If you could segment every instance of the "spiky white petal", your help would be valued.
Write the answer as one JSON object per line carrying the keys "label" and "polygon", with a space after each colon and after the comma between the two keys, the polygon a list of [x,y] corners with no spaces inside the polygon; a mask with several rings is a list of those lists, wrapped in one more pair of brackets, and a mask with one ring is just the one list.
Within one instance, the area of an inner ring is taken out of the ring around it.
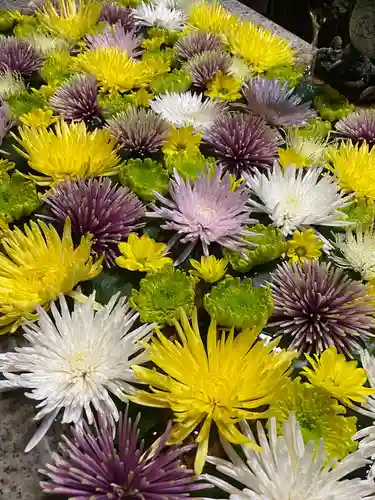
{"label": "spiky white petal", "polygon": [[134,17],[139,25],[157,26],[172,30],[181,30],[186,19],[186,14],[170,2],[162,0],[154,3],[143,2],[133,10]]}
{"label": "spiky white petal", "polygon": [[22,92],[26,88],[22,77],[19,73],[13,72],[7,70],[5,71],[0,71],[0,98],[5,99],[15,94]]}
{"label": "spiky white petal", "polygon": [[249,203],[258,211],[267,213],[276,227],[279,227],[285,236],[291,234],[297,229],[312,225],[339,226],[347,226],[346,215],[338,210],[351,204],[350,199],[352,195],[343,196],[338,186],[331,176],[322,174],[322,168],[310,168],[305,172],[301,169],[290,167],[283,169],[276,163],[273,169],[269,169],[266,173],[256,170],[254,174],[247,177],[248,185],[254,194],[259,198],[260,202],[250,199]]}
{"label": "spiky white petal", "polygon": [[72,314],[63,296],[59,297],[60,313],[54,303],[51,304],[52,320],[42,308],[38,308],[39,319],[37,323],[29,323],[24,326],[25,336],[29,344],[12,352],[0,354],[0,369],[6,379],[0,381],[0,391],[18,388],[30,389],[26,396],[39,402],[37,406],[38,412],[34,420],[42,420],[40,427],[26,448],[26,452],[33,448],[45,434],[60,410],[63,410],[62,423],[81,423],[84,411],[90,424],[93,420],[93,409],[109,418],[117,421],[119,414],[111,395],[123,398],[137,391],[132,384],[137,381],[131,368],[132,363],[138,364],[146,362],[148,358],[145,349],[137,342],[147,339],[151,334],[154,325],[143,325],[134,330],[130,330],[138,315],[131,310],[124,298],[112,297],[106,306],[94,312],[94,293],[83,305],[76,301]]}

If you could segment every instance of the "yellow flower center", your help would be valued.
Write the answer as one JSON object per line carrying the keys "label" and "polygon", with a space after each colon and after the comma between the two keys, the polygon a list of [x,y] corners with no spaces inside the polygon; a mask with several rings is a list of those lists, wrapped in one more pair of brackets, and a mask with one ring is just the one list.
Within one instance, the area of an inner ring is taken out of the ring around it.
{"label": "yellow flower center", "polygon": [[296,252],[297,256],[302,257],[306,256],[307,252],[306,248],[304,247],[297,247],[295,251],[295,254]]}

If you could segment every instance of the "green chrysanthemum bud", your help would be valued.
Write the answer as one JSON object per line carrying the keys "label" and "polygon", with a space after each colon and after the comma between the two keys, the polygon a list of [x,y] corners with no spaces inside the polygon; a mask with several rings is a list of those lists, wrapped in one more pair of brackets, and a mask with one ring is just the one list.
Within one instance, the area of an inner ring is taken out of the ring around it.
{"label": "green chrysanthemum bud", "polygon": [[168,173],[161,164],[148,158],[143,160],[139,159],[131,159],[124,163],[120,166],[119,177],[122,184],[126,185],[144,201],[154,201],[156,198],[153,192],[154,190],[163,195],[168,194],[169,177]]}
{"label": "green chrysanthemum bud", "polygon": [[23,216],[31,214],[42,204],[34,183],[25,179],[22,175],[16,172],[11,177],[5,173],[1,176],[0,189],[0,217],[2,221],[8,223],[19,219]]}
{"label": "green chrysanthemum bud", "polygon": [[193,181],[200,173],[205,171],[208,166],[214,168],[216,164],[216,160],[211,157],[207,157],[203,156],[200,152],[193,154],[186,154],[185,151],[177,154],[168,156],[165,157],[165,164],[169,172],[172,174],[175,169],[184,179],[188,178]]}
{"label": "green chrysanthemum bud", "polygon": [[226,327],[233,327],[241,329],[248,328],[256,328],[260,330],[264,327],[273,311],[274,305],[271,291],[269,287],[258,288],[254,287],[250,278],[245,279],[241,282],[240,278],[234,278],[229,276],[212,288],[210,293],[206,294],[204,298],[204,306],[210,316],[216,318],[218,325]]}
{"label": "green chrysanthemum bud", "polygon": [[174,320],[179,318],[179,310],[182,306],[188,316],[191,314],[194,304],[196,279],[179,270],[176,270],[173,266],[169,266],[159,271],[148,275],[140,281],[140,291],[134,290],[129,300],[131,306],[140,313],[140,318],[142,322],[157,322],[161,327],[165,324],[173,324]]}
{"label": "green chrysanthemum bud", "polygon": [[179,70],[175,70],[170,73],[158,76],[151,82],[150,87],[152,91],[156,94],[163,94],[167,92],[176,92],[181,93],[187,91],[191,87],[192,83],[192,77],[191,72],[185,69],[181,69]]}

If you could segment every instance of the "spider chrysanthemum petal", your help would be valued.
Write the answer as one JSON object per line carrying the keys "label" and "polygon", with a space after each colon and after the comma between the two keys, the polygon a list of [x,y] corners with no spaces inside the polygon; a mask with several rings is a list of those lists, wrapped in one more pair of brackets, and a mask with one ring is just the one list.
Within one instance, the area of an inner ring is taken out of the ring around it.
{"label": "spider chrysanthemum petal", "polygon": [[375,144],[375,112],[371,109],[365,109],[353,113],[335,123],[335,128],[340,135],[349,138],[354,142],[360,143],[365,142],[372,148]]}
{"label": "spider chrysanthemum petal", "polygon": [[207,51],[196,55],[187,63],[187,67],[192,74],[193,84],[198,87],[205,87],[208,82],[213,79],[218,72],[227,73],[231,65],[231,58],[229,54],[219,51]]}
{"label": "spider chrysanthemum petal", "polygon": [[222,47],[222,43],[220,39],[215,35],[211,33],[199,32],[192,32],[186,36],[179,39],[175,45],[175,49],[177,49],[179,59],[189,61],[193,57],[204,52],[213,51],[218,51]]}
{"label": "spider chrysanthemum petal", "polygon": [[103,21],[111,25],[121,24],[125,31],[132,31],[135,27],[135,21],[131,7],[121,7],[113,3],[105,3],[102,7],[102,9],[99,17],[99,21]]}
{"label": "spider chrysanthemum petal", "polygon": [[21,40],[11,36],[8,37],[0,36],[0,70],[5,71],[17,72],[22,75],[28,75],[40,69],[42,65],[42,56],[33,48],[31,44],[24,40]]}

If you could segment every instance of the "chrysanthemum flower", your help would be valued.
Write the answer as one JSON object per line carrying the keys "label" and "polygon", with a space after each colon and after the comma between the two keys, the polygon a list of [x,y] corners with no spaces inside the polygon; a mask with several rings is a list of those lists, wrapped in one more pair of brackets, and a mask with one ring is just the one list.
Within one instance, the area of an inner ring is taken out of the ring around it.
{"label": "chrysanthemum flower", "polygon": [[292,234],[296,230],[311,225],[318,225],[338,227],[348,225],[346,215],[339,210],[349,205],[351,196],[344,196],[336,183],[329,175],[321,176],[322,169],[318,168],[309,169],[305,172],[301,169],[290,167],[283,170],[276,164],[273,169],[263,173],[256,171],[253,176],[248,176],[248,184],[253,193],[259,198],[260,203],[251,198],[248,202],[257,210],[267,213],[275,225],[281,229],[284,235]]}
{"label": "chrysanthemum flower", "polygon": [[47,128],[52,124],[57,122],[58,118],[55,116],[53,116],[53,109],[45,109],[37,108],[30,111],[19,116],[19,121],[22,125],[30,127],[33,126],[38,127],[42,127]]}
{"label": "chrysanthemum flower", "polygon": [[201,134],[194,133],[192,126],[179,128],[173,127],[169,132],[168,139],[164,144],[162,148],[163,153],[170,156],[183,153],[189,155],[194,155],[199,153],[199,147],[201,142],[202,136]]}
{"label": "chrysanthemum flower", "polygon": [[73,233],[81,235],[92,234],[92,252],[98,256],[104,255],[104,259],[107,265],[112,265],[117,254],[117,243],[125,239],[130,233],[142,226],[140,222],[145,213],[145,208],[138,198],[127,188],[113,185],[109,178],[97,179],[80,180],[75,182],[67,181],[60,184],[44,197],[44,202],[47,203],[53,215],[53,220],[63,222],[68,216],[71,220]]}
{"label": "chrysanthemum flower", "polygon": [[115,141],[111,139],[108,131],[102,128],[89,133],[84,122],[73,123],[69,125],[63,120],[55,124],[55,131],[43,128],[31,127],[19,127],[20,138],[15,137],[25,151],[16,148],[27,160],[32,169],[44,175],[40,176],[29,174],[30,178],[42,185],[47,185],[69,179],[97,176],[113,175],[117,173],[120,160],[115,147]]}
{"label": "chrysanthemum flower", "polygon": [[192,74],[193,84],[198,87],[202,88],[206,87],[207,83],[214,78],[215,75],[220,71],[225,74],[229,70],[231,63],[231,58],[228,53],[220,51],[208,51],[197,55],[190,59],[187,64],[187,68]]}
{"label": "chrysanthemum flower", "polygon": [[287,242],[287,257],[293,262],[304,262],[304,260],[310,260],[319,258],[321,255],[321,250],[324,244],[321,240],[317,237],[312,229],[307,230],[302,232],[297,230],[293,234],[293,238]]}
{"label": "chrysanthemum flower", "polygon": [[37,408],[41,408],[33,420],[43,421],[24,451],[30,451],[43,437],[60,411],[63,411],[62,423],[81,423],[84,412],[90,423],[94,420],[93,409],[110,420],[118,420],[119,413],[111,395],[121,396],[122,400],[136,391],[132,383],[136,381],[130,364],[147,362],[148,357],[139,341],[149,338],[154,325],[143,325],[131,331],[132,326],[139,315],[131,311],[124,298],[118,300],[118,295],[114,296],[107,305],[94,312],[94,294],[83,304],[75,303],[72,314],[63,296],[59,296],[60,310],[51,302],[52,319],[42,308],[38,306],[39,322],[34,324],[30,323],[24,327],[29,344],[12,352],[0,355],[0,368],[6,380],[0,382],[0,387],[6,390],[24,388],[30,391],[26,395],[39,402]]}
{"label": "chrysanthemum flower", "polygon": [[[371,499],[375,492],[375,485],[372,479],[364,480],[360,478],[345,479],[350,473],[356,473],[360,469],[370,463],[369,457],[375,448],[366,449],[366,452],[357,451],[350,454],[341,461],[329,461],[329,457],[324,452],[324,444],[322,440],[316,450],[315,442],[304,443],[300,426],[293,413],[283,427],[283,435],[278,436],[275,417],[270,419],[269,424],[268,439],[260,421],[257,422],[257,428],[258,440],[264,451],[260,452],[251,450],[248,446],[242,445],[245,462],[228,442],[221,442],[231,462],[210,456],[207,461],[215,465],[219,471],[241,486],[234,486],[220,478],[205,474],[203,478],[228,493],[232,499],[277,500],[285,499],[292,500],[310,499],[329,500],[364,500]],[[240,424],[242,432],[251,440],[255,439],[248,424],[242,421]]]}
{"label": "chrysanthemum flower", "polygon": [[302,103],[301,97],[295,94],[293,89],[288,89],[288,82],[283,83],[279,80],[271,80],[258,77],[250,79],[243,89],[244,96],[247,102],[247,106],[250,111],[262,117],[269,123],[275,126],[282,127],[290,125],[302,125],[306,124],[308,119],[316,116],[316,112],[311,109],[309,103]]}
{"label": "chrysanthemum flower", "polygon": [[118,248],[122,255],[116,258],[116,264],[120,267],[133,271],[150,272],[158,271],[167,265],[173,265],[173,260],[169,257],[167,257],[165,252],[166,248],[166,244],[157,242],[145,234],[140,237],[135,234],[130,234],[126,242],[119,243]]}
{"label": "chrysanthemum flower", "polygon": [[93,50],[102,47],[116,47],[125,51],[129,57],[135,57],[141,53],[139,49],[142,41],[143,40],[135,35],[135,30],[129,31],[125,31],[124,27],[119,23],[113,26],[107,26],[102,33],[98,33],[93,35],[87,35],[85,39],[90,50]]}
{"label": "chrysanthemum flower", "polygon": [[144,26],[156,26],[168,29],[169,30],[182,30],[186,16],[186,15],[182,10],[170,5],[165,1],[159,1],[155,3],[143,2],[134,9],[133,10],[133,15],[137,23]]}
{"label": "chrysanthemum flower", "polygon": [[222,47],[222,43],[219,37],[212,33],[200,32],[192,32],[177,41],[174,47],[177,51],[179,59],[189,61],[195,56],[204,52],[213,51],[219,51]]}
{"label": "chrysanthemum flower", "polygon": [[114,137],[119,144],[122,150],[143,156],[154,153],[160,149],[167,139],[169,132],[169,127],[167,122],[150,110],[132,108],[128,111],[122,112],[108,120],[108,129],[112,137]]}
{"label": "chrysanthemum flower", "polygon": [[60,293],[69,294],[79,282],[91,279],[98,275],[102,269],[100,260],[93,264],[90,256],[91,246],[91,236],[83,237],[79,245],[74,247],[71,235],[71,225],[68,219],[65,224],[62,239],[52,225],[47,225],[42,222],[32,222],[24,227],[24,233],[18,228],[10,231],[2,241],[4,253],[0,255],[0,333],[15,332],[24,319],[37,319],[35,311],[38,305],[47,305],[51,301],[56,299]]}
{"label": "chrysanthemum flower", "polygon": [[28,75],[40,69],[42,65],[42,58],[38,52],[25,40],[21,40],[11,36],[8,37],[0,36],[0,70],[5,71],[16,72],[22,75]]}
{"label": "chrysanthemum flower", "polygon": [[12,221],[17,220],[24,216],[29,215],[35,211],[42,203],[36,189],[35,183],[25,179],[20,173],[15,172],[10,175],[5,172],[12,169],[16,166],[10,162],[0,160],[0,227],[3,228]]}
{"label": "chrysanthemum flower", "polygon": [[50,36],[44,33],[36,31],[26,35],[25,39],[34,49],[36,51],[44,56],[48,56],[48,54],[55,50],[70,50],[70,43],[66,40],[59,38]]}
{"label": "chrysanthemum flower", "polygon": [[204,99],[201,94],[193,94],[192,92],[178,93],[173,92],[158,96],[154,100],[150,102],[150,107],[157,113],[169,122],[179,127],[185,127],[192,126],[197,132],[204,132],[212,127],[213,123],[222,115],[225,110],[225,106],[221,103],[215,102],[209,99]]}
{"label": "chrysanthemum flower", "polygon": [[232,191],[228,172],[222,179],[222,169],[218,166],[213,172],[207,171],[199,175],[192,185],[189,179],[183,180],[175,171],[175,179],[170,181],[169,191],[172,200],[168,200],[155,192],[161,206],[151,205],[152,210],[145,215],[154,218],[160,218],[166,221],[161,227],[175,232],[168,244],[168,250],[179,241],[188,245],[181,255],[175,263],[180,263],[187,258],[198,242],[202,244],[204,256],[209,256],[209,244],[216,243],[223,247],[239,251],[249,245],[243,237],[253,234],[244,227],[257,221],[250,218],[250,212],[247,205],[248,192],[246,188],[241,186],[237,190]]}
{"label": "chrysanthemum flower", "polygon": [[283,142],[278,132],[267,126],[266,122],[261,118],[236,112],[237,113],[228,113],[217,119],[209,132],[205,135],[204,139],[223,166],[240,175],[255,166],[270,166],[277,158],[277,148]]}
{"label": "chrysanthemum flower", "polygon": [[306,167],[313,165],[325,165],[325,158],[328,142],[326,138],[320,137],[306,137],[303,128],[291,128],[286,131],[286,149],[279,149],[279,162],[282,167],[294,166],[295,168]]}
{"label": "chrysanthemum flower", "polygon": [[156,200],[155,192],[165,196],[168,192],[169,179],[170,177],[168,172],[162,164],[149,158],[142,159],[137,158],[128,160],[121,165],[119,173],[121,183],[126,185],[144,201],[148,202]]}
{"label": "chrysanthemum flower", "polygon": [[202,31],[219,35],[224,34],[233,26],[237,24],[238,18],[216,1],[210,2],[204,1],[193,2],[189,12],[188,24]]}
{"label": "chrysanthemum flower", "polygon": [[135,22],[132,10],[130,7],[121,7],[113,3],[105,3],[102,7],[99,18],[99,21],[103,21],[111,25],[121,24],[125,31],[132,31],[135,27]]}
{"label": "chrysanthemum flower", "polygon": [[232,75],[226,75],[219,71],[210,82],[207,83],[207,90],[204,94],[212,99],[217,99],[220,101],[235,101],[241,98],[240,92],[242,83],[238,78],[236,78]]}
{"label": "chrysanthemum flower", "polygon": [[363,403],[367,396],[375,394],[375,389],[366,387],[367,375],[366,370],[357,367],[357,360],[347,361],[344,355],[337,352],[336,347],[333,346],[326,349],[320,356],[314,355],[314,359],[306,354],[307,359],[310,363],[311,367],[304,367],[302,373],[309,381],[313,385],[329,393],[334,397],[347,406],[353,406],[353,402]]}
{"label": "chrysanthemum flower", "polygon": [[375,144],[375,112],[371,109],[365,109],[353,113],[346,117],[340,120],[335,124],[335,128],[340,135],[350,138],[354,142],[360,142],[358,143],[366,142],[371,149]]}
{"label": "chrysanthemum flower", "polygon": [[228,262],[224,259],[217,259],[215,256],[211,255],[207,257],[202,256],[199,262],[198,260],[190,259],[190,265],[194,268],[190,272],[191,275],[203,280],[209,283],[214,283],[222,279],[226,272]]}
{"label": "chrysanthemum flower", "polygon": [[20,74],[12,71],[0,69],[0,99],[6,99],[11,96],[23,92],[25,89],[25,84]]}
{"label": "chrysanthemum flower", "polygon": [[367,337],[372,336],[371,330],[375,327],[374,307],[365,285],[359,282],[351,280],[342,270],[335,268],[330,264],[315,261],[305,261],[303,265],[292,263],[279,265],[272,275],[271,285],[275,306],[272,325],[277,326],[280,334],[287,338],[291,347],[307,353],[318,353],[332,345],[336,346],[339,352],[344,352],[350,356],[359,346],[361,341]]}
{"label": "chrysanthemum flower", "polygon": [[359,144],[353,145],[352,141],[343,142],[336,148],[332,148],[327,155],[332,164],[332,171],[337,177],[343,188],[347,191],[354,192],[358,198],[369,198],[375,200],[375,148],[369,149],[369,145],[364,141],[360,147]]}
{"label": "chrysanthemum flower", "polygon": [[139,441],[139,429],[140,413],[133,424],[126,410],[124,414],[120,413],[119,422],[116,430],[108,419],[99,418],[92,430],[84,423],[83,428],[75,428],[71,430],[72,438],[63,436],[59,454],[54,454],[49,465],[39,471],[50,479],[40,483],[43,491],[50,494],[79,495],[82,500],[98,497],[98,492],[104,498],[115,498],[139,496],[147,500],[182,500],[191,492],[206,488],[208,485],[199,481],[192,471],[182,466],[180,457],[191,450],[192,446],[165,448],[170,432],[170,423],[162,435],[145,451],[144,441]]}
{"label": "chrysanthemum flower", "polygon": [[207,453],[211,426],[215,423],[221,436],[236,444],[244,444],[256,450],[260,449],[254,440],[242,434],[235,425],[242,419],[252,419],[261,417],[264,412],[264,406],[269,404],[278,393],[285,381],[290,369],[291,362],[295,356],[294,352],[275,353],[273,349],[277,344],[277,340],[266,345],[256,341],[259,330],[245,330],[234,338],[233,330],[228,336],[218,339],[216,321],[212,320],[208,330],[207,350],[203,343],[198,324],[197,313],[195,308],[190,325],[186,312],[181,311],[181,325],[175,320],[175,325],[180,341],[171,341],[159,331],[149,348],[150,359],[161,371],[134,366],[134,372],[141,381],[150,385],[153,392],[140,391],[131,399],[137,403],[150,406],[171,408],[175,415],[175,423],[169,440],[170,444],[181,442],[194,431],[197,426],[202,424],[196,438],[198,449],[195,461],[195,470],[197,474],[201,473]]}

